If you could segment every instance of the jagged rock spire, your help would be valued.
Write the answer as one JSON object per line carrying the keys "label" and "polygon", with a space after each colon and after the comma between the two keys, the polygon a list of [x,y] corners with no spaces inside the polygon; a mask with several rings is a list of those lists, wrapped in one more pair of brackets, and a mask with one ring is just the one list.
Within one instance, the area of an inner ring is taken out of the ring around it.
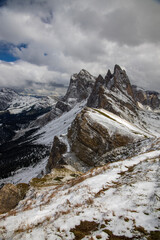
{"label": "jagged rock spire", "polygon": [[89,96],[92,91],[95,81],[95,77],[93,76],[87,71],[83,69],[77,74],[73,74],[71,77],[69,86],[66,94],[64,98],[66,102],[70,103],[72,101],[79,102],[85,99]]}

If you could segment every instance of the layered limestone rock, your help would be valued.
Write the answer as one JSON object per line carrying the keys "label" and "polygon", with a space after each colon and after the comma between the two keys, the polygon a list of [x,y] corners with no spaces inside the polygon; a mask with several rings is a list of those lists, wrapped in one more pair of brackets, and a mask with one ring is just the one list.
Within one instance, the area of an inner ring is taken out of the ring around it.
{"label": "layered limestone rock", "polygon": [[[87,107],[80,112],[72,123],[68,131],[68,137],[69,151],[67,152],[67,147],[64,142],[56,138],[54,142],[48,165],[50,169],[60,164],[61,162],[73,165],[82,171],[79,167],[81,163],[85,164],[84,168],[87,169],[87,166],[91,167],[99,165],[104,161],[103,155],[106,154],[109,161],[116,159],[118,158],[112,156],[118,152],[114,149],[120,148],[124,148],[119,151],[127,155],[126,148],[130,143],[130,146],[137,141],[143,140],[146,138],[145,133],[139,132],[139,131],[135,124],[145,130],[145,121],[142,121],[141,116],[137,102],[138,98],[133,88],[125,71],[121,69],[119,65],[115,65],[113,75],[109,69],[104,79],[100,74],[94,82],[94,78],[90,74],[83,70],[78,74],[73,75],[71,79],[70,86],[65,97],[69,104],[75,102],[72,100],[81,101],[84,97],[88,98]],[[135,131],[132,131],[135,125]],[[83,83],[83,88],[80,84]],[[89,90],[86,92],[89,86]],[[112,120],[112,116],[114,115]]]}
{"label": "layered limestone rock", "polygon": [[103,108],[126,119],[126,120],[133,121],[137,118],[138,115],[137,110],[137,105],[134,97],[133,90],[128,77],[125,71],[121,69],[118,65],[115,65],[113,74],[112,74],[109,69],[104,79],[100,74],[99,76],[96,80],[94,87],[90,96],[88,99],[87,106],[90,107],[99,108]]}
{"label": "layered limestone rock", "polygon": [[154,110],[160,108],[160,94],[158,92],[152,91],[147,91],[134,85],[132,86],[133,90],[134,96],[137,102],[140,102],[143,106],[148,107],[149,107]]}
{"label": "layered limestone rock", "polygon": [[23,183],[16,185],[16,186],[12,184],[8,184],[4,185],[2,189],[0,189],[0,214],[6,213],[7,212],[16,207],[20,200],[21,200],[25,197],[26,193],[29,188],[29,185],[24,183]]}
{"label": "layered limestone rock", "polygon": [[[87,108],[84,108],[76,117],[68,131],[68,135],[71,151],[75,153],[76,157],[81,161],[85,162],[88,166],[95,166],[99,160],[99,159],[103,154],[112,150],[119,147],[125,146],[136,141],[139,137],[139,139],[145,137],[140,134],[133,132],[129,129],[128,129],[117,122],[104,112],[99,110],[95,110]],[[99,165],[101,164],[99,161]]]}

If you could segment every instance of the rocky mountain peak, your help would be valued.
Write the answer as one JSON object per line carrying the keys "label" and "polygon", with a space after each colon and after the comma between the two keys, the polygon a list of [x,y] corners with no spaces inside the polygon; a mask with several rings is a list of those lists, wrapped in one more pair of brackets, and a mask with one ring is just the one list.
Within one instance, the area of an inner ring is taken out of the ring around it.
{"label": "rocky mountain peak", "polygon": [[87,81],[91,81],[95,82],[95,77],[92,76],[87,70],[83,69],[79,71],[81,72],[78,73],[78,77],[86,80]]}
{"label": "rocky mountain peak", "polygon": [[119,65],[117,64],[115,64],[114,69],[114,73],[115,75],[116,71],[123,71]]}
{"label": "rocky mountain peak", "polygon": [[87,98],[90,94],[94,85],[95,81],[95,77],[93,76],[87,71],[83,69],[77,74],[73,74],[71,77],[69,86],[66,94],[64,98],[64,100],[68,103],[72,105],[76,102],[79,102]]}
{"label": "rocky mountain peak", "polygon": [[[88,100],[87,105],[89,107],[99,108],[103,108],[116,114],[119,116],[123,116],[126,119],[128,119],[128,114],[129,116],[132,111],[132,114],[136,114],[136,102],[134,98],[133,90],[128,77],[125,71],[121,69],[120,65],[115,65],[113,75],[109,69],[105,77],[99,76],[96,80],[94,87],[90,96]],[[125,112],[125,117],[124,115]]]}
{"label": "rocky mountain peak", "polygon": [[126,95],[133,100],[134,100],[134,96],[132,87],[130,83],[130,81],[127,75],[125,70],[122,70],[120,66],[119,65],[115,65],[114,70],[113,76],[109,70],[107,74],[108,80],[108,81],[107,85],[108,89],[115,91],[119,90],[121,92]]}

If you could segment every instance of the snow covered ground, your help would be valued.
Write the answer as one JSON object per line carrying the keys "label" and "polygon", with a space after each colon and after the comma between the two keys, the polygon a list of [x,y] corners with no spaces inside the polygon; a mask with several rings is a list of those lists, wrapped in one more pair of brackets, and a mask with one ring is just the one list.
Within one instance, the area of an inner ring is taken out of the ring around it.
{"label": "snow covered ground", "polygon": [[16,114],[20,113],[25,110],[26,111],[28,111],[34,106],[35,109],[38,109],[42,107],[45,108],[55,104],[56,103],[54,99],[50,97],[42,97],[38,98],[33,96],[27,96],[19,95],[17,94],[13,99],[8,109],[7,110],[12,114]]}
{"label": "snow covered ground", "polygon": [[[2,239],[37,239],[41,240],[48,239],[56,240],[63,239],[69,240],[74,239],[115,239],[142,239],[147,239],[152,236],[158,234],[159,222],[159,213],[160,205],[158,201],[160,197],[159,180],[159,170],[160,148],[145,153],[126,160],[108,164],[102,167],[95,168],[80,177],[61,186],[42,187],[41,189],[35,189],[31,188],[25,199],[20,202],[16,209],[7,214],[1,215],[0,222],[0,235]],[[159,239],[157,238],[150,238],[151,239]]]}
{"label": "snow covered ground", "polygon": [[68,112],[63,113],[63,115],[53,120],[36,132],[34,136],[36,136],[39,138],[34,142],[37,144],[42,144],[51,146],[51,145],[53,142],[54,136],[59,136],[62,134],[66,134],[68,129],[68,128],[76,116],[82,109],[86,103],[86,101],[82,101],[81,103],[77,103],[75,107]]}
{"label": "snow covered ground", "polygon": [[[70,111],[65,113],[61,116],[56,119],[53,120],[36,132],[34,136],[38,138],[32,143],[34,144],[40,144],[52,147],[51,146],[53,142],[54,136],[59,136],[67,133],[67,130],[70,125],[74,119],[78,112],[80,112],[82,108],[86,103],[86,101],[79,103]],[[1,179],[0,180],[0,185],[2,184],[11,183],[16,184],[22,182],[28,183],[32,178],[37,177],[42,171],[45,172],[45,169],[49,156],[48,156],[35,165],[35,164],[25,168],[22,168],[17,171],[13,174],[14,175],[7,178]]]}
{"label": "snow covered ground", "polygon": [[3,184],[11,183],[15,184],[22,183],[27,183],[33,178],[38,176],[42,171],[45,172],[45,168],[47,163],[48,157],[42,159],[39,163],[32,165],[28,167],[24,167],[19,169],[13,173],[13,175],[7,178],[0,179],[0,185]]}
{"label": "snow covered ground", "polygon": [[101,124],[106,128],[108,129],[110,136],[111,136],[116,132],[120,134],[126,134],[130,135],[136,140],[141,137],[152,137],[154,136],[150,134],[149,131],[146,131],[132,123],[131,123],[120,117],[106,110],[102,109],[94,109],[89,112],[89,116],[95,121]]}

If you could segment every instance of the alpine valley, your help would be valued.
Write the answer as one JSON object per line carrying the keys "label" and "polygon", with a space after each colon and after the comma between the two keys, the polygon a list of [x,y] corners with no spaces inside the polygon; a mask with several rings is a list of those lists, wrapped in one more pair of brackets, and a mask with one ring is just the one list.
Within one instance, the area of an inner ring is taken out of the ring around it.
{"label": "alpine valley", "polygon": [[49,97],[43,97],[20,95],[13,90],[4,88],[0,90],[0,202],[0,239],[52,240],[107,239],[118,240],[122,239],[127,240],[132,239],[155,240],[160,239],[159,225],[160,221],[160,187],[159,183],[160,137],[160,93],[153,91],[149,91],[131,84],[126,72],[118,65],[114,66],[113,74],[109,69],[105,77],[99,76],[95,77],[83,69],[77,74],[72,74],[66,95],[57,99]]}

